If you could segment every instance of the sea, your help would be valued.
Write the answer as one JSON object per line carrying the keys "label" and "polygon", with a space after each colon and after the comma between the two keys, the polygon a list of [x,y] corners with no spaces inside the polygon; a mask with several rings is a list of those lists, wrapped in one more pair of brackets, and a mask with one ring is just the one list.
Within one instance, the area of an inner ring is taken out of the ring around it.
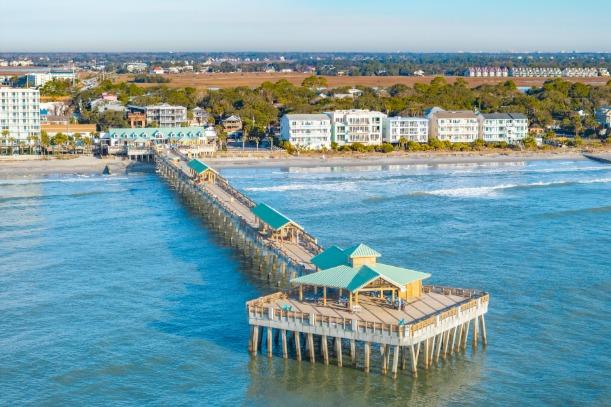
{"label": "sea", "polygon": [[610,405],[611,391],[611,166],[589,161],[532,161],[498,163],[348,167],[227,169],[220,171],[241,191],[282,211],[319,239],[320,244],[346,246],[362,242],[381,252],[383,262],[432,273],[428,283],[485,290],[492,296],[487,317],[488,347],[456,356],[414,378],[404,370],[396,381],[377,372],[366,374],[358,369],[250,355],[247,351],[248,329],[245,301],[275,291],[233,248],[225,246],[153,171],[110,176],[64,175],[0,180],[0,406],[91,406],[192,405],[215,406],[439,406]]}

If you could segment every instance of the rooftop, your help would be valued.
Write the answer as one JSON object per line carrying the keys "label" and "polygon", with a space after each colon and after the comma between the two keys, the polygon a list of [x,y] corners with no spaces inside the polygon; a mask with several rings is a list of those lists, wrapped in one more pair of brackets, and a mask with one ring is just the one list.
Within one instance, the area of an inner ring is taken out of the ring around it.
{"label": "rooftop", "polygon": [[281,229],[287,225],[292,224],[300,228],[300,226],[284,215],[268,205],[264,203],[260,203],[253,208],[251,210],[256,217],[263,222],[273,229],[277,230]]}
{"label": "rooftop", "polygon": [[208,171],[217,172],[209,166],[203,162],[197,159],[192,160],[188,162],[188,167],[192,169],[199,174],[204,173],[204,172],[210,170]]}
{"label": "rooftop", "polygon": [[285,116],[290,120],[325,120],[329,121],[330,120],[329,116],[328,116],[324,114],[286,114]]}

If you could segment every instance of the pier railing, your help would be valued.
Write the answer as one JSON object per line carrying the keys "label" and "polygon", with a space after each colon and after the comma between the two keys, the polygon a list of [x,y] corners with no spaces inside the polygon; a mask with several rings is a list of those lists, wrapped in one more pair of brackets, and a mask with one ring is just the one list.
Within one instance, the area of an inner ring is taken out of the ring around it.
{"label": "pier railing", "polygon": [[[329,327],[371,334],[381,334],[396,335],[402,338],[415,335],[421,330],[439,325],[449,318],[458,318],[461,314],[488,303],[489,299],[489,294],[476,290],[444,287],[426,286],[428,290],[436,289],[452,290],[447,294],[463,296],[465,300],[439,310],[420,319],[413,320],[409,323],[387,323],[364,321],[354,318],[338,317],[314,313],[310,313],[293,310],[290,306],[280,306],[276,301],[290,298],[287,293],[279,292],[272,294],[247,302],[247,307],[249,318],[262,319],[271,321],[299,323],[303,325]],[[428,292],[438,292],[436,291],[424,291]]]}

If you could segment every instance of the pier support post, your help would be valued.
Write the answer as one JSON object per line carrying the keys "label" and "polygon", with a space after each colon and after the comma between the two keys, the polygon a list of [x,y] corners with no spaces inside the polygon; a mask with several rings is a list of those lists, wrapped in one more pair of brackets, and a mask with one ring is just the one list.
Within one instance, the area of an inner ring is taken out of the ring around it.
{"label": "pier support post", "polygon": [[294,331],[293,334],[294,338],[295,346],[296,357],[297,361],[301,361],[301,334],[302,333]]}
{"label": "pier support post", "polygon": [[273,328],[269,327],[267,329],[267,351],[268,357],[272,357],[273,353]]}
{"label": "pier support post", "polygon": [[353,339],[351,339],[350,342],[350,352],[351,362],[353,366],[356,366],[357,362],[356,351],[356,341]]}
{"label": "pier support post", "polygon": [[315,363],[315,354],[314,343],[313,334],[308,332],[307,337],[307,344],[309,353],[310,361],[310,362]]}
{"label": "pier support post", "polygon": [[370,366],[370,344],[369,342],[365,342],[364,345],[364,370],[365,372],[369,372]]}
{"label": "pier support post", "polygon": [[437,344],[437,346],[436,353],[434,362],[437,366],[439,359],[443,342],[444,333],[442,331],[442,333],[438,335]]}
{"label": "pier support post", "polygon": [[342,339],[340,338],[335,338],[335,349],[338,367],[342,367],[343,363],[342,346]]}
{"label": "pier support post", "polygon": [[430,348],[430,338],[426,338],[424,342],[424,350],[423,361],[423,365],[425,369],[428,369],[429,358]]}
{"label": "pier support post", "polygon": [[382,373],[386,375],[388,368],[388,359],[387,355],[388,351],[388,346],[384,344],[380,344],[380,351],[382,359]]}
{"label": "pier support post", "polygon": [[323,359],[324,364],[327,365],[329,364],[329,360],[328,343],[328,339],[326,335],[322,335],[321,338],[321,348]]}
{"label": "pier support post", "polygon": [[487,335],[484,316],[483,313],[480,317],[481,330],[482,336],[482,343],[485,347],[487,344]]}
{"label": "pier support post", "polygon": [[478,318],[477,315],[473,321],[473,328],[472,341],[472,345],[475,349],[477,347],[478,335]]}
{"label": "pier support post", "polygon": [[288,352],[287,341],[286,330],[282,328],[281,333],[282,346],[283,354],[283,358],[287,359],[288,357]]}
{"label": "pier support post", "polygon": [[400,349],[398,345],[395,345],[394,348],[393,353],[393,357],[392,372],[393,378],[396,378],[397,376],[398,367],[399,355],[399,349]]}
{"label": "pier support post", "polygon": [[255,355],[256,355],[258,351],[259,335],[259,326],[255,325],[253,327],[253,331],[251,348],[251,352]]}
{"label": "pier support post", "polygon": [[457,327],[457,331],[455,334],[455,336],[457,336],[455,351],[458,353],[461,347],[461,343],[464,326],[464,322]]}
{"label": "pier support post", "polygon": [[417,359],[418,357],[413,345],[408,346],[410,350],[411,370],[413,375],[416,376],[417,374]]}
{"label": "pier support post", "polygon": [[469,319],[466,324],[466,328],[464,331],[464,337],[463,341],[462,348],[464,351],[466,349],[467,345],[468,338],[470,325],[471,321]]}

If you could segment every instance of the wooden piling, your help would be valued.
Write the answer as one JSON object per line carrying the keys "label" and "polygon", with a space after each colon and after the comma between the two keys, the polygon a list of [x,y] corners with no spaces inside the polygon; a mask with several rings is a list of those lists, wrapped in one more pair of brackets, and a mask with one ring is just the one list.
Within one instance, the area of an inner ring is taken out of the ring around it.
{"label": "wooden piling", "polygon": [[283,329],[281,331],[282,348],[283,354],[283,358],[287,359],[288,357],[288,353],[287,340],[286,331],[287,330]]}
{"label": "wooden piling", "polygon": [[342,346],[342,339],[340,338],[335,338],[335,351],[336,355],[337,363],[339,367],[342,367],[343,363]]}
{"label": "wooden piling", "polygon": [[369,372],[370,368],[370,344],[369,342],[365,342],[364,345],[364,370],[365,372]]}
{"label": "wooden piling", "polygon": [[297,361],[301,361],[301,333],[295,331],[294,333],[293,331],[295,346],[296,357]]}

